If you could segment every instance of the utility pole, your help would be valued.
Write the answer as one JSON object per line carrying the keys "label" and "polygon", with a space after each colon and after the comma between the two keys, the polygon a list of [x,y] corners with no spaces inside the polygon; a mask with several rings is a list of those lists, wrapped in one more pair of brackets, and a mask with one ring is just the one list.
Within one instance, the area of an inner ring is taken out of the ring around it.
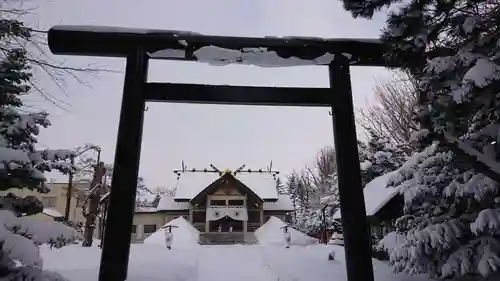
{"label": "utility pole", "polygon": [[70,159],[71,167],[70,171],[69,172],[68,185],[67,194],[65,211],[65,215],[64,217],[65,221],[69,221],[69,215],[70,211],[71,201],[73,190],[73,168],[75,163],[74,162],[74,156],[72,155]]}

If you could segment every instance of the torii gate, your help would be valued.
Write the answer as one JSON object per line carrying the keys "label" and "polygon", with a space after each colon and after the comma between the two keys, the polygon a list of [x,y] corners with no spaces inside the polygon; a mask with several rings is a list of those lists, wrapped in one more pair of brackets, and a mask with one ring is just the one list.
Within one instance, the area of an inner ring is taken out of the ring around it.
{"label": "torii gate", "polygon": [[[384,58],[385,46],[377,40],[367,39],[322,39],[282,37],[253,38],[210,36],[186,32],[155,30],[141,30],[125,28],[81,26],[55,26],[48,31],[48,46],[53,54],[112,57],[123,57],[127,60],[109,207],[104,239],[99,277],[100,281],[126,281],[129,256],[132,225],[142,138],[143,122],[146,101],[185,103],[331,107],[338,169],[339,191],[344,238],[348,281],[373,281],[373,275],[369,234],[360,175],[349,66],[389,66]],[[329,68],[330,88],[258,87],[147,82],[148,62],[150,58],[171,60],[198,61],[216,65],[237,64],[250,64],[265,67],[278,67],[308,65],[323,65]]]}

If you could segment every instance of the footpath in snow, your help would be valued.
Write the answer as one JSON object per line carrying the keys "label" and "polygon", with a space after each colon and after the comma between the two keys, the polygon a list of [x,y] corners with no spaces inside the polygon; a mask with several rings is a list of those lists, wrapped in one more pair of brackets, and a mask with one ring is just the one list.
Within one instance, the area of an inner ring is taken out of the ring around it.
{"label": "footpath in snow", "polygon": [[229,245],[227,246],[203,246],[200,250],[200,255],[198,258],[197,281],[210,281],[214,280],[221,281],[257,281],[272,281],[281,280],[278,275],[265,265],[262,248],[263,247],[251,245]]}

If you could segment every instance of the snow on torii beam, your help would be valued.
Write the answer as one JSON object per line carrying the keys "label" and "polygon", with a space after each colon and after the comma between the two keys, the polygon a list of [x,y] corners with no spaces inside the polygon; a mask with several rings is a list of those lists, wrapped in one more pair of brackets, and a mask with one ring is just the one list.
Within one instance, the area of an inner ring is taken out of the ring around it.
{"label": "snow on torii beam", "polygon": [[[50,50],[55,54],[114,57],[125,57],[139,48],[145,52],[152,53],[163,50],[167,51],[157,53],[152,57],[173,60],[202,61],[220,65],[229,63],[250,64],[271,67],[283,67],[301,65],[328,65],[333,58],[327,54],[347,54],[350,58],[350,65],[367,66],[389,66],[383,55],[387,49],[378,39],[331,39],[296,37],[273,37],[255,38],[212,36],[189,32],[141,29],[110,27],[88,26],[55,26],[48,31],[48,42]],[[244,57],[245,49],[250,52],[245,55],[252,58],[251,52],[258,50],[267,55],[243,61],[216,61],[213,56],[221,55],[216,48],[234,51],[230,55]],[[275,51],[275,58],[269,55]],[[319,61],[313,62],[313,60],[322,57]],[[298,59],[286,60],[291,57]]]}
{"label": "snow on torii beam", "polygon": [[[199,34],[173,31],[143,30],[108,27],[74,26],[56,26],[48,31],[48,44],[53,54],[116,57],[127,57],[124,87],[113,173],[112,188],[99,274],[99,281],[125,281],[127,273],[131,228],[135,206],[135,196],[142,137],[143,118],[146,100],[174,102],[223,103],[271,105],[332,106],[336,154],[338,166],[339,190],[346,256],[346,264],[348,281],[373,281],[370,241],[360,175],[350,79],[349,65],[370,66],[389,66],[384,59],[385,46],[376,40],[350,39],[322,39],[285,37],[279,38],[250,38],[207,36]],[[266,67],[280,67],[304,65],[323,65],[329,67],[330,88],[286,88],[200,85],[162,83],[147,83],[148,58],[205,62],[213,65],[248,64]]]}
{"label": "snow on torii beam", "polygon": [[[48,42],[50,49],[54,54],[117,57],[125,57],[138,48],[147,53],[150,58],[181,61],[193,61],[209,63],[213,65],[246,64],[264,67],[282,67],[308,65],[330,65],[338,53],[348,56],[350,65],[365,66],[389,66],[383,57],[386,48],[376,39],[332,39],[289,37],[276,37],[254,38],[210,36],[189,32],[89,26],[55,26],[48,31]],[[147,101],[160,101],[192,103],[266,105],[309,106],[330,106],[335,97],[329,88],[251,87],[245,86],[205,85],[171,83],[147,83],[143,92]]]}

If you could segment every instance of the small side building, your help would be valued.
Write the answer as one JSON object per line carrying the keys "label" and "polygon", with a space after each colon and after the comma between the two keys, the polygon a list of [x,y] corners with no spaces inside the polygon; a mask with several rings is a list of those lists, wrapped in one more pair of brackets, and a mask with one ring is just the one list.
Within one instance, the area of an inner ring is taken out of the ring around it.
{"label": "small side building", "polygon": [[[377,241],[387,234],[395,229],[395,220],[403,214],[404,200],[398,188],[390,187],[386,187],[390,179],[397,171],[391,172],[376,178],[367,184],[363,190],[367,217],[371,230],[372,240]],[[340,208],[332,217],[336,220],[341,220]]]}
{"label": "small side building", "polygon": [[[32,216],[27,217],[31,219],[44,220],[61,220],[64,216],[66,208],[67,202],[68,183],[50,183],[51,189],[48,193],[41,193],[33,190],[25,189],[15,189],[15,188],[3,191],[0,191],[0,196],[5,196],[10,193],[11,193],[19,197],[33,196],[40,200],[44,207],[43,212]],[[69,221],[84,223],[85,219],[82,214],[82,210],[85,194],[89,187],[89,183],[73,183],[73,189],[69,211]]]}
{"label": "small side building", "polygon": [[244,237],[246,233],[252,233],[268,220],[271,216],[275,216],[284,221],[290,221],[289,213],[294,211],[289,195],[278,195],[276,187],[276,178],[274,173],[261,170],[255,171],[249,170],[233,172],[229,170],[219,173],[215,171],[202,170],[178,172],[178,179],[174,195],[166,195],[161,198],[156,208],[138,208],[135,213],[132,232],[132,242],[141,242],[151,234],[171,220],[182,216],[200,231],[200,235],[239,234]]}

